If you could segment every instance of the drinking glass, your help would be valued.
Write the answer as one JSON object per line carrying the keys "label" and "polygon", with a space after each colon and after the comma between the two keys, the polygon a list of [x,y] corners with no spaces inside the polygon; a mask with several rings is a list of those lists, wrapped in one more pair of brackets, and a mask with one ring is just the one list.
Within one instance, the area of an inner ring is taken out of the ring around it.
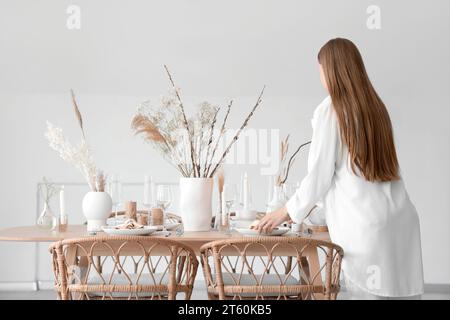
{"label": "drinking glass", "polygon": [[158,207],[160,207],[163,211],[164,216],[163,223],[163,231],[166,231],[165,225],[166,217],[166,209],[169,208],[173,199],[171,186],[169,185],[162,184],[157,186],[156,202]]}
{"label": "drinking glass", "polygon": [[223,193],[225,204],[226,209],[225,207],[226,212],[222,212],[224,216],[221,218],[226,220],[225,221],[221,221],[222,226],[226,227],[226,234],[230,234],[231,232],[231,210],[234,206],[236,204],[238,195],[237,194],[237,186],[234,184],[225,184],[223,188]]}
{"label": "drinking glass", "polygon": [[237,199],[237,188],[236,184],[226,184],[224,185],[225,195],[225,200],[228,212],[230,213],[230,210],[235,206]]}
{"label": "drinking glass", "polygon": [[148,211],[148,221],[150,221],[150,213],[151,209],[154,205],[155,201],[154,189],[154,185],[152,177],[150,175],[146,175],[144,179],[144,188],[143,201],[143,205]]}
{"label": "drinking glass", "polygon": [[117,219],[118,217],[118,209],[122,202],[122,184],[120,180],[120,178],[117,174],[113,174],[115,175],[112,175],[111,180],[108,184],[108,192],[110,195],[112,200],[113,208],[115,215],[115,223],[118,223]]}

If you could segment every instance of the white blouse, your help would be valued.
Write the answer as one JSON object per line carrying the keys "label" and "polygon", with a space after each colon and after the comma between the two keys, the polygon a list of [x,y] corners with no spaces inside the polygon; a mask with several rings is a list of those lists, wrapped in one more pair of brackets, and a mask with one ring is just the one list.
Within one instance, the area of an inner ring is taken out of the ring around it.
{"label": "white blouse", "polygon": [[337,117],[333,109],[331,98],[327,97],[316,109],[312,120],[313,134],[308,161],[308,171],[299,188],[286,205],[290,216],[297,223],[301,223],[313,206],[319,203],[324,209],[331,240],[342,247],[344,251],[342,269],[345,276],[359,288],[374,295],[395,297],[419,295],[423,293],[423,274],[419,220],[416,210],[409,198],[402,180],[386,182],[369,182],[361,175],[354,174],[350,166],[348,148],[341,142]]}

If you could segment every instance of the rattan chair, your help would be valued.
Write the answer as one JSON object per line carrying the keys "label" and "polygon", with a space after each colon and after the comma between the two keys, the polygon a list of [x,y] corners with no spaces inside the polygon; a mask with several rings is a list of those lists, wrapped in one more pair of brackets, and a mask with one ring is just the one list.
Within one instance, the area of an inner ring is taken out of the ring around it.
{"label": "rattan chair", "polygon": [[178,293],[183,293],[186,300],[190,299],[198,266],[198,262],[193,250],[180,242],[163,238],[159,238],[140,236],[96,236],[84,238],[64,240],[51,245],[50,249],[53,259],[53,267],[55,278],[55,288],[61,300],[90,299],[176,299]]}
{"label": "rattan chair", "polygon": [[201,261],[205,278],[209,299],[218,299],[222,300],[235,299],[289,299],[312,300],[320,299],[335,300],[340,289],[339,281],[341,261],[343,256],[343,250],[338,246],[329,242],[321,241],[307,238],[287,237],[247,237],[243,238],[211,242],[201,247]]}

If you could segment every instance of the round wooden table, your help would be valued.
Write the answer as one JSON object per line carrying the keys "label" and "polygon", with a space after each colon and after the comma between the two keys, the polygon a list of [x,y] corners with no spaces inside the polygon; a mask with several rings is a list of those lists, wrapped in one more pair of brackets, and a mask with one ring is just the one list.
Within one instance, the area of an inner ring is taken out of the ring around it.
{"label": "round wooden table", "polygon": [[[65,231],[54,231],[42,229],[37,226],[28,226],[0,229],[0,241],[19,242],[50,243],[66,239],[88,237],[93,236],[86,231],[86,225],[69,225]],[[168,237],[157,235],[152,235],[149,237],[163,237],[179,241],[191,247],[197,255],[200,255],[200,250],[201,246],[209,242],[217,240],[222,240],[236,238],[241,238],[244,236],[234,231],[230,235],[224,232],[214,231],[209,231],[205,232],[186,232],[178,237],[173,231]],[[307,252],[309,267],[312,272],[320,272],[320,264],[317,250]],[[314,232],[304,237],[325,241],[331,241],[328,232]],[[321,282],[320,277],[316,277],[315,283]],[[298,236],[290,233],[285,236],[296,237]],[[97,235],[104,234],[103,232],[98,232]]]}
{"label": "round wooden table", "polygon": [[[53,231],[40,228],[36,226],[28,226],[0,229],[0,241],[23,242],[49,242],[49,243],[72,238],[88,237],[93,235],[87,232],[86,225],[69,225],[65,231],[63,232],[57,230]],[[229,235],[223,232],[215,231],[208,231],[206,232],[185,232],[180,236],[175,235],[175,232],[171,232],[168,238],[180,241],[192,247],[197,252],[202,245],[212,241],[244,237],[237,232],[233,232]],[[307,237],[319,240],[330,241],[328,232],[316,232]],[[97,235],[104,234],[103,232],[98,232]],[[286,236],[294,236],[296,235],[289,234]]]}

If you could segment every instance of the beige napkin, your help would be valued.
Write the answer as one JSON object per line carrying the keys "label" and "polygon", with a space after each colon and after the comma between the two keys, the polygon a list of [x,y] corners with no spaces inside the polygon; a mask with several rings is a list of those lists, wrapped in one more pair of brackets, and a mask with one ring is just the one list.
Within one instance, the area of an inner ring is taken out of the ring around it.
{"label": "beige napkin", "polygon": [[140,229],[144,228],[144,226],[138,223],[133,219],[128,219],[123,223],[114,227],[115,229],[122,230],[128,229],[129,230],[136,229]]}

